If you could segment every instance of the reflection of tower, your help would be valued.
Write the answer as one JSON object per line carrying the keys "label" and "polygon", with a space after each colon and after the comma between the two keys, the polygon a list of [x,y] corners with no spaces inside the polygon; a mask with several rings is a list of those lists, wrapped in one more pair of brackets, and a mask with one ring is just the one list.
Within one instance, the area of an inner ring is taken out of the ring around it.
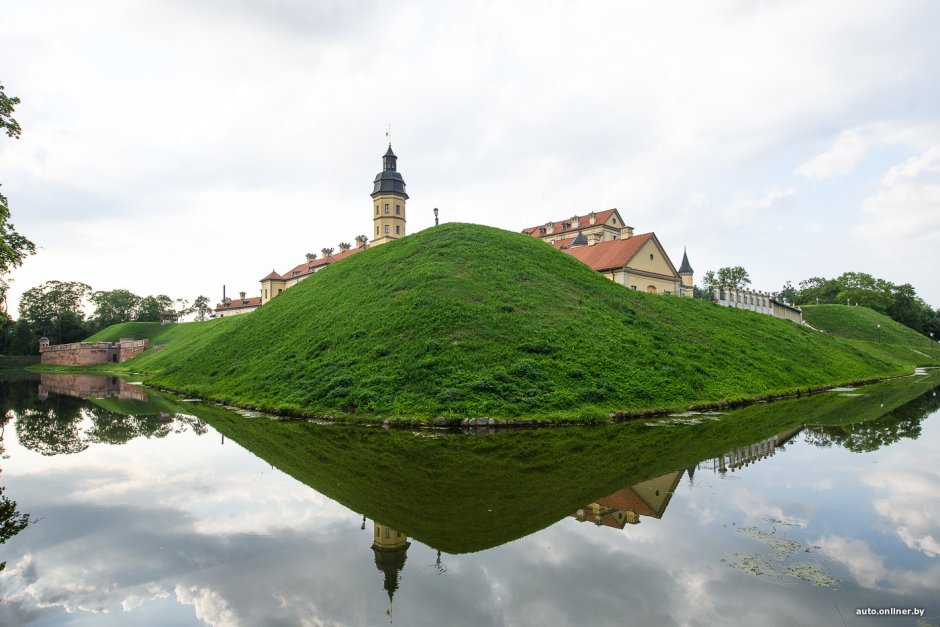
{"label": "reflection of tower", "polygon": [[411,544],[405,534],[374,521],[374,532],[372,549],[374,553],[376,567],[385,574],[384,587],[389,597],[389,607],[387,611],[391,621],[392,615],[392,606],[393,596],[399,585],[399,575],[405,564],[407,550]]}

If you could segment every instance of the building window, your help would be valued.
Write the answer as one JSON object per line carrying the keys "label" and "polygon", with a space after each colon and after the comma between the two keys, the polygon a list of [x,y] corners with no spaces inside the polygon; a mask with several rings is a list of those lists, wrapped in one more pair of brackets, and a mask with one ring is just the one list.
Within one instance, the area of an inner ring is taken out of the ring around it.
{"label": "building window", "polygon": [[631,285],[630,287],[632,291],[637,291],[637,286],[635,285]]}
{"label": "building window", "polygon": [[265,299],[267,299],[268,295],[268,291],[265,287],[264,294]]}
{"label": "building window", "polygon": [[283,291],[282,290],[280,287],[277,292],[277,294],[279,294]]}
{"label": "building window", "polygon": [[671,293],[671,291],[663,291],[663,294],[666,295],[670,295]]}
{"label": "building window", "polygon": [[377,215],[379,215],[379,206],[377,205],[375,206],[376,214]]}
{"label": "building window", "polygon": [[396,235],[400,235],[400,226],[398,225],[396,225],[395,230]]}
{"label": "building window", "polygon": [[390,227],[389,225],[385,225],[384,228],[384,233],[385,235],[389,235],[390,233]]}
{"label": "building window", "polygon": [[385,203],[384,206],[384,212],[385,214],[389,214],[390,212],[390,205],[387,203]]}
{"label": "building window", "polygon": [[654,257],[653,253],[649,254],[649,260],[652,261],[653,261]]}
{"label": "building window", "polygon": [[401,213],[400,205],[395,204],[395,211],[396,215],[400,215]]}
{"label": "building window", "polygon": [[385,536],[386,538],[390,538],[390,529],[386,527],[385,530]]}
{"label": "building window", "polygon": [[377,224],[375,228],[376,236],[380,235],[379,234],[379,227]]}

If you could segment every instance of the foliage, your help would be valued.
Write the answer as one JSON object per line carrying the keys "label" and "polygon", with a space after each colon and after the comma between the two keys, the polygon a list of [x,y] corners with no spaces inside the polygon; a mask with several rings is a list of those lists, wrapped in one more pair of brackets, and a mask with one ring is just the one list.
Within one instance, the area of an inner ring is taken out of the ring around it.
{"label": "foliage", "polygon": [[323,269],[251,314],[223,318],[201,325],[172,325],[151,335],[158,347],[118,367],[144,373],[152,383],[198,396],[274,411],[364,420],[395,416],[422,417],[526,416],[570,420],[607,420],[609,412],[646,410],[755,397],[908,372],[915,363],[940,363],[940,357],[917,354],[905,347],[888,347],[841,340],[772,317],[737,309],[717,307],[703,301],[631,292],[536,239],[482,226],[448,224],[350,256]]}
{"label": "foliage", "polygon": [[710,270],[704,273],[702,280],[702,284],[705,291],[711,293],[713,286],[717,285],[724,288],[739,289],[743,289],[751,284],[748,272],[741,266],[733,267],[721,267],[717,272]]}
{"label": "foliage", "polygon": [[812,277],[800,282],[797,289],[788,281],[779,294],[797,305],[826,304],[841,304],[867,307],[925,335],[932,333],[935,339],[940,339],[940,310],[934,310],[916,294],[915,289],[909,284],[898,285],[865,273],[847,272],[836,278]]}
{"label": "foliage", "polygon": [[[18,233],[10,220],[11,216],[7,198],[0,193],[0,277],[12,269],[21,266],[27,256],[35,253],[35,245],[30,240]],[[21,102],[18,97],[8,97],[4,92],[4,87],[0,83],[0,130],[5,131],[8,137],[18,139],[21,133],[21,127],[12,116],[15,106]]]}
{"label": "foliage", "polygon": [[49,281],[23,292],[20,301],[19,311],[20,319],[27,320],[34,335],[47,336],[55,343],[66,343],[81,340],[85,335],[83,302],[91,292],[91,287],[81,282],[67,281]]}
{"label": "foliage", "polygon": [[213,311],[209,298],[203,295],[200,295],[193,301],[192,312],[196,314],[195,321],[206,321]]}
{"label": "foliage", "polygon": [[97,291],[92,294],[91,301],[95,308],[93,316],[98,325],[102,328],[118,323],[131,321],[136,318],[141,298],[127,289],[116,289],[108,291]]}
{"label": "foliage", "polygon": [[160,322],[163,313],[169,311],[174,311],[174,301],[168,296],[162,294],[155,296],[147,296],[140,299],[135,319],[139,322]]}

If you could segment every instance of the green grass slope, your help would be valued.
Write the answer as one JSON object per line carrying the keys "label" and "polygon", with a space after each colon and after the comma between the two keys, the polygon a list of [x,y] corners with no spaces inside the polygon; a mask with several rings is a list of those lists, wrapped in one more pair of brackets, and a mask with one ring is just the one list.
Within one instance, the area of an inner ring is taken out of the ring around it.
{"label": "green grass slope", "polygon": [[572,258],[531,237],[482,226],[449,223],[358,254],[325,268],[252,314],[199,323],[171,325],[150,335],[156,347],[122,366],[143,373],[150,383],[239,405],[290,413],[362,416],[548,416],[581,419],[601,418],[613,411],[631,411],[746,398],[910,372],[912,364],[929,361],[909,350],[873,352],[866,343],[846,341],[767,316],[699,301],[629,292]]}
{"label": "green grass slope", "polygon": [[123,338],[142,339],[152,339],[160,335],[167,330],[168,325],[163,325],[158,322],[128,322],[126,323],[114,324],[102,330],[88,338],[84,341],[91,342],[116,342]]}
{"label": "green grass slope", "polygon": [[907,347],[935,357],[940,357],[940,344],[933,340],[867,307],[836,305],[811,305],[803,306],[804,320],[814,327],[835,336],[872,343]]}

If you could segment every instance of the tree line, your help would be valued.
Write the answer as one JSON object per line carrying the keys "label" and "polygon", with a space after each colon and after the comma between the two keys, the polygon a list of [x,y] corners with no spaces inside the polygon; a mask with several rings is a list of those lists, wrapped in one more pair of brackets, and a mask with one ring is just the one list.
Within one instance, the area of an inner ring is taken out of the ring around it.
{"label": "tree line", "polygon": [[[20,299],[18,320],[14,322],[5,310],[0,311],[0,354],[36,354],[40,337],[48,337],[53,344],[78,342],[113,324],[125,322],[159,322],[167,318],[175,320],[195,314],[195,320],[204,321],[213,313],[208,297],[200,295],[191,303],[184,299],[173,299],[164,294],[140,296],[126,289],[95,291],[85,283],[70,281],[49,281],[24,292]],[[86,317],[85,310],[86,301],[95,308],[91,317]]]}

